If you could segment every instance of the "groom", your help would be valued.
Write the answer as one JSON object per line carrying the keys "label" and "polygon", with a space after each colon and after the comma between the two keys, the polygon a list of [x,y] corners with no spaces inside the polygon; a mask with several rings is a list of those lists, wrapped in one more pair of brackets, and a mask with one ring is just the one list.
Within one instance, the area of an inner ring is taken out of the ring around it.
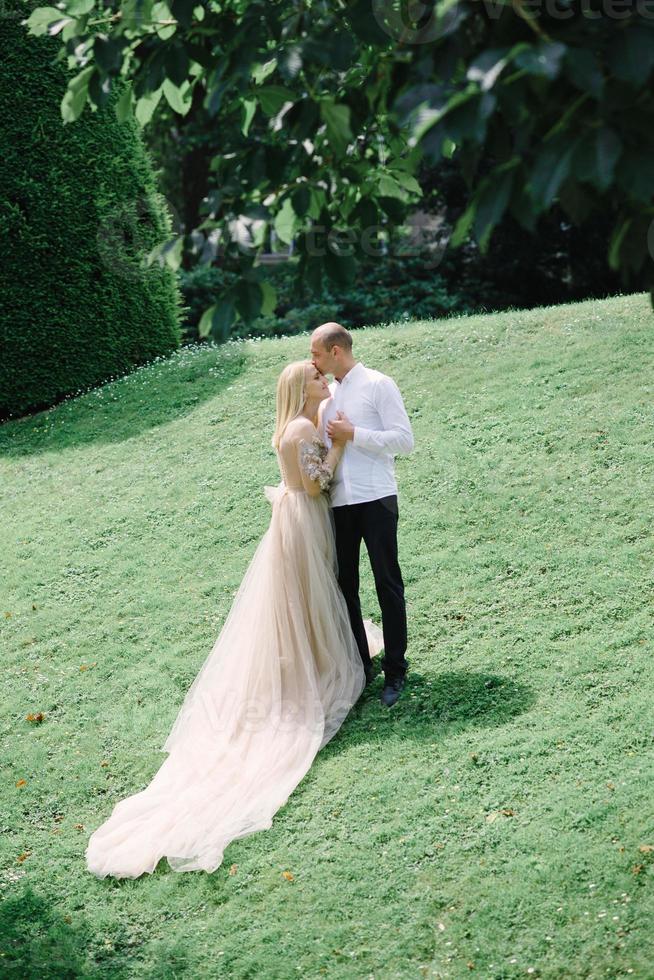
{"label": "groom", "polygon": [[397,700],[404,686],[408,666],[406,658],[407,628],[403,581],[398,561],[397,532],[398,515],[397,486],[394,473],[394,454],[411,452],[414,442],[411,426],[398,387],[390,377],[366,367],[352,356],[352,335],[339,323],[329,322],[315,328],[311,338],[311,360],[322,374],[332,373],[335,380],[330,384],[331,400],[326,403],[322,420],[324,442],[330,447],[333,436],[345,441],[345,450],[331,485],[331,503],[335,526],[339,584],[346,600],[352,628],[366,672],[366,685],[372,680],[373,672],[359,601],[359,559],[361,540],[366,544],[382,615],[384,642],[383,668],[385,679],[381,702],[390,708]]}

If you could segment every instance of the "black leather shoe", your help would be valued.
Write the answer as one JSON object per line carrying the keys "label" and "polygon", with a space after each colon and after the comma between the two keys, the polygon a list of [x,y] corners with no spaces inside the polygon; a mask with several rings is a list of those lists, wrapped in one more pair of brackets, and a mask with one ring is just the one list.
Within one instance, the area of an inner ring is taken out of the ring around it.
{"label": "black leather shoe", "polygon": [[390,707],[396,703],[405,685],[405,677],[399,677],[392,680],[386,681],[380,700],[383,705]]}

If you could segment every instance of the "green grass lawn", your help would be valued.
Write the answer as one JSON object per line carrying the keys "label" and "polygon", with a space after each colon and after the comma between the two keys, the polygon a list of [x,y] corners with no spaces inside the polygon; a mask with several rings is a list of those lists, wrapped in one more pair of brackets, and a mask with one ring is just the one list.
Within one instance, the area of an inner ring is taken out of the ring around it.
{"label": "green grass lawn", "polygon": [[[391,711],[379,705],[379,676],[266,831],[232,843],[216,873],[174,873],[163,860],[154,874],[134,881],[98,880],[85,870],[86,840],[120,799],[144,788],[166,757],[160,751],[186,691],[214,642],[271,513],[262,486],[279,482],[271,437],[276,376],[285,362],[307,355],[308,336],[189,349],[58,407],[0,427],[2,734],[0,798],[0,976],[14,978],[373,978],[654,977],[654,668],[652,663],[654,470],[654,320],[646,294],[586,303],[357,331],[355,355],[398,380],[413,424],[417,448],[396,462],[400,493],[400,552],[408,602],[410,675],[403,697]],[[365,565],[363,611],[379,620],[371,576]]]}

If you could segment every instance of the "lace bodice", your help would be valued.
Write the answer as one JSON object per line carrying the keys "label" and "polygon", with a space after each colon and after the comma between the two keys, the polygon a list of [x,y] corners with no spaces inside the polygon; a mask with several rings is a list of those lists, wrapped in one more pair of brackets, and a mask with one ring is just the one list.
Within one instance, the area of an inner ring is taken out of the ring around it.
{"label": "lace bodice", "polygon": [[294,490],[303,490],[312,495],[328,490],[334,471],[342,451],[339,447],[333,447],[328,451],[315,428],[309,420],[297,418],[293,420],[287,427],[278,450],[278,461],[282,480],[287,488]]}

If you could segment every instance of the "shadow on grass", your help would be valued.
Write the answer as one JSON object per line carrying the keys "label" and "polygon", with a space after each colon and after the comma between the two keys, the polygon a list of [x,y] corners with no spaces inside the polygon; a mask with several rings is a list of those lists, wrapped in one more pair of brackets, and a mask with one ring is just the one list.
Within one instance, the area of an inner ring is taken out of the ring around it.
{"label": "shadow on grass", "polygon": [[59,451],[80,445],[119,443],[151,429],[182,417],[221,392],[245,369],[247,354],[244,344],[230,344],[190,350],[183,348],[165,360],[145,365],[125,376],[73,398],[66,399],[51,408],[0,424],[0,455],[7,457],[21,457]]}
{"label": "shadow on grass", "polygon": [[377,729],[369,735],[376,741],[379,736],[379,724],[387,721],[390,734],[413,739],[446,739],[449,733],[477,727],[499,727],[531,708],[536,701],[536,694],[528,687],[502,675],[469,671],[423,674],[411,669],[407,675],[406,685],[398,701],[390,709],[379,703],[383,685],[383,675],[378,675],[372,685],[367,688],[336,736],[322,751],[321,755],[331,755],[367,739],[370,724],[373,720]]}
{"label": "shadow on grass", "polygon": [[[28,886],[22,894],[6,899],[0,905],[0,950],[2,957],[0,970],[3,977],[28,978],[35,980],[58,980],[81,977],[98,978],[109,975],[109,963],[106,970],[90,960],[88,950],[92,935],[85,920],[67,922],[55,909],[52,902],[36,893]],[[111,967],[111,975],[119,980],[127,976],[125,969],[115,962]]]}
{"label": "shadow on grass", "polygon": [[188,964],[186,954],[177,942],[170,945],[135,932],[128,932],[119,922],[105,927],[100,935],[78,911],[66,916],[52,900],[35,892],[28,884],[23,892],[0,902],[0,977],[21,980],[105,980],[125,980],[134,974],[135,961],[139,956],[139,948],[147,944],[146,953],[150,975],[160,980],[171,980],[185,974]]}

